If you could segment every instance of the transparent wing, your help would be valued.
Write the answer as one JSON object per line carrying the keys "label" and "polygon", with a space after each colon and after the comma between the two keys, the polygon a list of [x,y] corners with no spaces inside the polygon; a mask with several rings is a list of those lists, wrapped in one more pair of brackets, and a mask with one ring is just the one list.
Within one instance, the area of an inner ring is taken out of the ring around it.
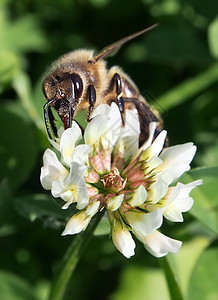
{"label": "transparent wing", "polygon": [[155,24],[151,26],[140,31],[130,35],[104,48],[101,52],[101,53],[94,57],[94,58],[89,62],[94,63],[98,61],[104,57],[109,56],[111,56],[115,54],[122,46],[122,45],[131,40],[153,29],[159,25],[157,24]]}

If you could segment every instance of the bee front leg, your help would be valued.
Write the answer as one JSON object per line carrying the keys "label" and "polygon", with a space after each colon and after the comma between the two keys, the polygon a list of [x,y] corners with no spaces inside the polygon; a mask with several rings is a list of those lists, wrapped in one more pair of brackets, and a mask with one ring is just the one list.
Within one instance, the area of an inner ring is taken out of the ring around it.
{"label": "bee front leg", "polygon": [[90,116],[91,116],[92,111],[93,111],[96,100],[96,93],[95,89],[93,85],[89,85],[88,89],[89,105],[86,117],[87,122],[90,122],[91,120]]}
{"label": "bee front leg", "polygon": [[[57,136],[57,131],[54,121],[54,116],[51,110],[50,105],[56,101],[54,98],[53,100],[51,100],[46,103],[45,104],[43,108],[44,112],[44,116],[45,124],[47,131],[48,134],[50,139],[53,139],[52,136],[50,129],[49,124],[50,123],[52,129],[55,136]],[[48,113],[47,110],[47,106],[48,108]]]}
{"label": "bee front leg", "polygon": [[52,111],[50,106],[48,106],[48,115],[50,124],[55,137],[57,137],[57,128],[55,124],[55,119]]}
{"label": "bee front leg", "polygon": [[116,72],[113,76],[111,83],[111,86],[116,86],[116,92],[117,96],[116,101],[117,104],[121,114],[124,112],[124,103],[123,98],[122,83],[120,75],[117,73]]}

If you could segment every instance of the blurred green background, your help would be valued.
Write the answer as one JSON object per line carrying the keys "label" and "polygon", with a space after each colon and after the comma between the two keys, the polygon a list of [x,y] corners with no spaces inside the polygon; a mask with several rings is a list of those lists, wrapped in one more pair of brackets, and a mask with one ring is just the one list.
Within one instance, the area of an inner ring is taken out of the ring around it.
{"label": "blurred green background", "polygon": [[66,299],[108,299],[112,300],[155,299],[196,299],[212,300],[218,299],[218,245],[217,241],[218,229],[218,42],[218,5],[216,0],[205,1],[201,0],[119,0],[0,0],[0,172],[0,299],[7,300],[46,299],[57,266],[73,237],[60,237],[67,219],[73,210],[62,211],[49,194],[40,185],[39,178],[43,152],[49,145],[44,127],[42,106],[45,102],[41,89],[43,75],[50,63],[64,53],[77,48],[90,48],[98,51],[107,45],[121,38],[158,22],[159,27],[125,45],[117,55],[108,59],[108,66],[119,65],[130,75],[148,101],[158,109],[162,116],[169,136],[170,144],[182,143],[192,141],[198,146],[198,151],[193,163],[194,170],[183,176],[183,183],[203,177],[204,185],[196,189],[192,194],[196,203],[191,211],[185,215],[185,224],[164,224],[165,233],[184,242],[182,249],[178,255],[170,255],[166,258],[156,259],[146,252],[141,244],[137,243],[136,255],[130,260],[125,259],[115,248],[107,235],[99,235],[94,237],[78,266],[66,295]]}

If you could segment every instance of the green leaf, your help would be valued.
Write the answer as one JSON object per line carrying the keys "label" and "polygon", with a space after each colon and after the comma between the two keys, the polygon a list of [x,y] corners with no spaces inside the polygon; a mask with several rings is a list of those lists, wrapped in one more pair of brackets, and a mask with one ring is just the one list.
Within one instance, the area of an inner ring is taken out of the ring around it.
{"label": "green leaf", "polygon": [[11,22],[9,18],[6,10],[2,10],[0,16],[0,23],[1,27],[0,38],[0,50],[4,50],[11,51],[18,53],[24,52],[32,50],[44,51],[47,47],[47,43],[45,38],[37,23],[37,19],[32,15],[26,14],[21,18],[17,18],[15,21]]}
{"label": "green leaf", "polygon": [[36,300],[38,299],[35,295],[33,287],[24,280],[13,274],[8,272],[1,271],[0,274],[0,299],[5,300]]}
{"label": "green leaf", "polygon": [[218,75],[218,64],[216,63],[213,65],[205,71],[198,75],[193,78],[186,81],[176,87],[158,98],[156,106],[158,107],[162,107],[163,110],[171,109],[179,104],[183,103],[201,92],[217,81]]}
{"label": "green leaf", "polygon": [[[1,156],[0,180],[7,179],[9,184],[12,188],[16,188],[23,184],[27,179],[30,175],[36,162],[37,150],[36,142],[35,138],[34,133],[30,126],[21,118],[17,115],[10,112],[3,107],[1,107],[0,114],[1,141],[0,152]],[[6,130],[2,130],[5,128]]]}
{"label": "green leaf", "polygon": [[1,50],[0,53],[0,62],[1,60],[0,69],[0,87],[2,90],[2,85],[4,85],[12,81],[15,76],[18,72],[20,68],[20,61],[17,55],[12,52],[4,50]]}
{"label": "green leaf", "polygon": [[178,270],[175,263],[174,256],[175,255],[169,255],[166,257],[162,258],[162,260],[160,260],[163,270],[164,270],[168,285],[169,291],[170,291],[171,299],[175,299],[180,300],[184,299],[184,298],[182,294],[181,286],[178,273]]}
{"label": "green leaf", "polygon": [[190,279],[192,275],[192,273],[198,262],[199,257],[201,256],[203,252],[210,243],[211,242],[211,238],[206,236],[199,236],[194,238],[190,241],[185,241],[181,249],[178,254],[174,255],[167,255],[166,259],[173,268],[172,272],[173,272],[177,281],[179,285],[179,287],[184,298],[186,299],[187,294],[188,292],[188,288],[190,284]]}
{"label": "green leaf", "polygon": [[41,280],[40,280],[36,283],[35,288],[35,295],[37,295],[37,297],[41,300],[47,300],[48,298],[48,296],[50,288],[50,281],[43,279]]}
{"label": "green leaf", "polygon": [[218,287],[217,283],[218,275],[218,247],[211,247],[206,250],[202,255],[198,261],[190,279],[190,281],[187,300],[216,300],[218,296]]}
{"label": "green leaf", "polygon": [[2,181],[0,185],[0,237],[12,234],[15,230],[15,226],[13,224],[9,224],[12,218],[11,215],[11,194],[8,188],[7,182],[6,181]]}
{"label": "green leaf", "polygon": [[76,115],[75,120],[79,123],[82,128],[85,128],[87,126],[86,117],[86,112],[84,109],[83,111],[79,111]]}
{"label": "green leaf", "polygon": [[41,131],[45,133],[45,128],[43,118],[43,110],[41,106],[41,113],[37,110],[37,106],[30,80],[26,73],[22,72],[21,72],[14,78],[13,85],[13,86],[18,95],[21,102],[23,106],[28,113],[30,117],[32,120]]}
{"label": "green leaf", "polygon": [[62,260],[56,273],[56,276],[51,287],[49,299],[52,300],[60,300],[64,299],[64,296],[67,288],[70,283],[70,280],[80,259],[93,235],[93,233],[102,218],[102,214],[99,213],[93,217],[88,226],[86,230],[75,236],[72,242],[67,250],[63,259]]}
{"label": "green leaf", "polygon": [[43,34],[38,25],[37,20],[33,15],[26,14],[26,15],[19,19],[18,19],[12,23],[11,24],[8,30],[8,39],[10,43],[10,46],[17,51],[22,51],[22,52],[26,51],[35,50],[42,52],[47,48],[47,43],[45,38]]}
{"label": "green leaf", "polygon": [[[164,276],[163,272],[159,269],[149,267],[145,267],[134,265],[129,265],[124,268],[121,275],[119,286],[118,290],[109,298],[112,300],[122,300],[149,299],[147,300],[153,299],[170,300],[170,297],[167,286]],[[179,299],[178,297],[173,299]]]}
{"label": "green leaf", "polygon": [[54,198],[48,195],[44,194],[39,194],[31,195],[32,194],[24,196],[15,198],[14,201],[14,206],[17,212],[22,216],[32,221],[39,219],[43,220],[46,226],[52,228],[59,228],[64,226],[67,219],[75,213],[75,209],[74,211],[73,208],[66,210],[62,210],[61,207],[54,203]]}
{"label": "green leaf", "polygon": [[146,36],[146,42],[145,44],[148,50],[146,51],[151,59],[159,62],[161,61],[171,63],[182,64],[193,63],[197,64],[202,63],[207,63],[212,61],[208,51],[206,43],[201,39],[197,31],[194,26],[190,26],[187,22],[179,22],[175,21],[171,23],[160,24],[160,26]]}
{"label": "green leaf", "polygon": [[94,230],[94,234],[95,236],[104,235],[109,235],[110,233],[110,225],[107,217],[103,217],[97,227],[95,231]]}
{"label": "green leaf", "polygon": [[[41,118],[41,123],[42,121],[44,126],[43,106],[47,101],[43,93],[42,84],[43,78],[44,80],[44,75],[37,81],[36,85],[33,88],[33,103],[38,114],[38,117]],[[30,83],[27,84],[30,85]]]}
{"label": "green leaf", "polygon": [[199,236],[194,238],[190,241],[186,241],[182,246],[181,250],[175,255],[169,254],[165,257],[161,259],[161,264],[164,270],[168,284],[169,290],[171,295],[171,299],[186,299],[187,294],[188,292],[188,288],[190,284],[190,280],[192,273],[198,262],[199,257],[201,256],[203,252],[210,243],[212,239],[207,236]]}
{"label": "green leaf", "polygon": [[218,234],[218,204],[217,200],[218,190],[217,177],[218,171],[218,167],[211,168],[203,168],[195,169],[183,175],[180,181],[186,183],[198,179],[203,179],[203,185],[196,188],[192,191],[192,196],[194,200],[194,204],[190,212],[194,216],[198,219],[207,227],[215,233]]}
{"label": "green leaf", "polygon": [[206,144],[207,142],[207,146],[203,153],[204,154],[198,155],[198,161],[203,165],[208,167],[212,167],[216,165],[218,160],[218,135],[216,134],[211,133],[211,135],[207,133],[200,134],[199,132],[198,137],[207,139],[210,141],[205,141]]}
{"label": "green leaf", "polygon": [[213,57],[218,58],[218,38],[217,40],[218,34],[218,17],[214,19],[214,20],[210,25],[208,29],[208,38],[209,48],[212,56],[215,56]]}

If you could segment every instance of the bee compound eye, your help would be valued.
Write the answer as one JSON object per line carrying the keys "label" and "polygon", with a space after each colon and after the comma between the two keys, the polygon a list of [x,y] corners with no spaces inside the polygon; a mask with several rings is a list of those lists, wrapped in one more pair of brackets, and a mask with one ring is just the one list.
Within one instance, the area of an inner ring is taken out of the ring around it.
{"label": "bee compound eye", "polygon": [[74,91],[74,95],[75,99],[77,99],[81,97],[83,89],[83,83],[81,77],[77,74],[71,74],[71,76],[70,74],[73,85]]}
{"label": "bee compound eye", "polygon": [[58,82],[59,81],[61,80],[61,77],[58,75],[56,75],[55,78]]}
{"label": "bee compound eye", "polygon": [[51,87],[54,87],[56,84],[55,80],[53,79],[51,79],[50,82]]}

